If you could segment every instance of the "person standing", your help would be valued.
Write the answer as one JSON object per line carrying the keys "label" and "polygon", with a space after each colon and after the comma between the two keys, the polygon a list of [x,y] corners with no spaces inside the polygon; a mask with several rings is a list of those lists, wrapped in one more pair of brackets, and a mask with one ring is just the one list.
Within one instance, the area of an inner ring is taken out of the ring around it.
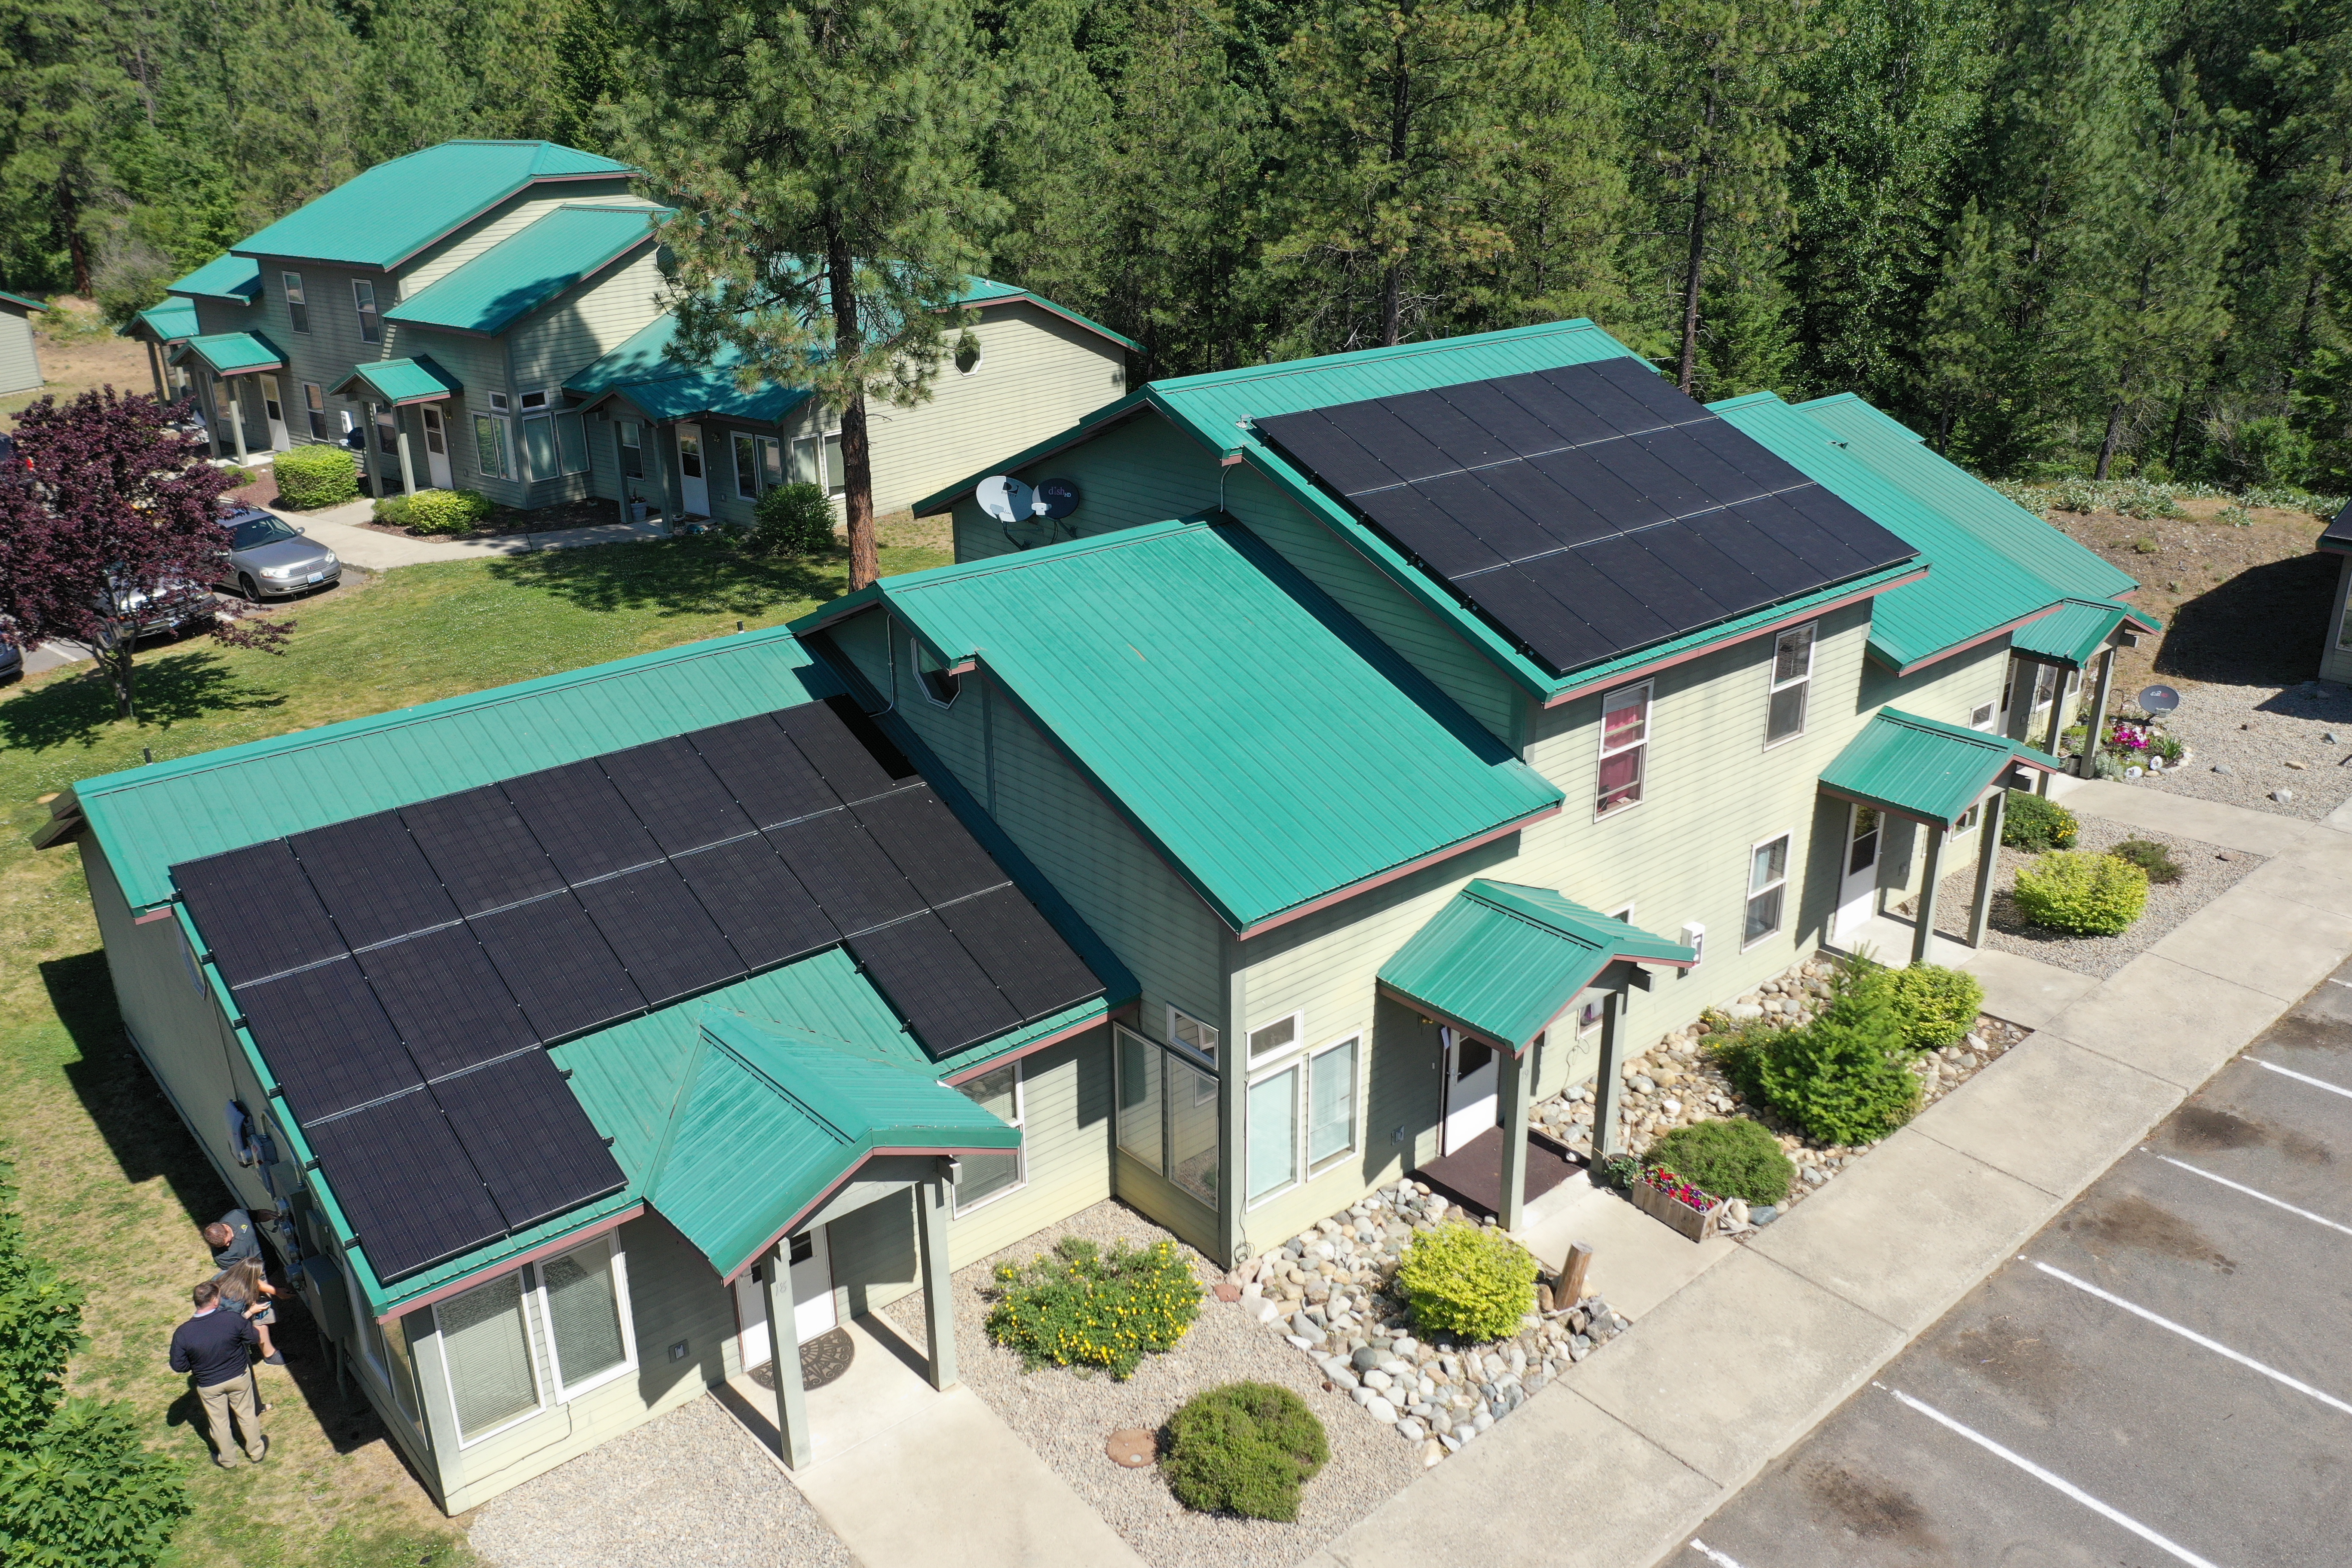
{"label": "person standing", "polygon": [[193,1377],[215,1451],[214,1463],[223,1468],[236,1468],[238,1435],[242,1433],[246,1456],[257,1465],[266,1459],[270,1441],[259,1429],[250,1352],[261,1343],[257,1330],[242,1312],[223,1307],[218,1286],[209,1279],[195,1286],[192,1293],[194,1312],[173,1331],[170,1349],[171,1369]]}
{"label": "person standing", "polygon": [[252,1322],[257,1331],[265,1363],[284,1366],[284,1356],[273,1346],[270,1328],[277,1321],[272,1300],[279,1293],[267,1279],[259,1258],[245,1258],[228,1265],[215,1279],[224,1309],[237,1311]]}

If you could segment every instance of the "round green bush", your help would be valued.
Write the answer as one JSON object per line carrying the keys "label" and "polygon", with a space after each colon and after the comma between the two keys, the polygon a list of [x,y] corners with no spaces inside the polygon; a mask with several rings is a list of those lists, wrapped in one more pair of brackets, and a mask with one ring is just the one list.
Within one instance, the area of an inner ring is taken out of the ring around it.
{"label": "round green bush", "polygon": [[495,508],[494,502],[479,491],[469,489],[420,489],[410,497],[405,518],[406,526],[416,532],[433,534],[465,532],[488,519]]}
{"label": "round green bush", "polygon": [[1784,1201],[1796,1176],[1795,1169],[1770,1131],[1753,1121],[1738,1118],[1701,1122],[1672,1130],[1651,1145],[1644,1161],[1647,1164],[1666,1166],[1706,1192],[1721,1197],[1736,1197],[1754,1205],[1777,1205]]}
{"label": "round green bush", "polygon": [[2070,847],[2075,841],[2080,825],[2072,811],[2040,795],[2014,789],[2007,793],[2001,835],[2002,845],[2035,852]]}
{"label": "round green bush", "polygon": [[1534,1310],[1538,1264],[1533,1256],[1501,1233],[1456,1221],[1417,1235],[1402,1253],[1394,1280],[1409,1303],[1415,1321],[1426,1333],[1475,1342],[1496,1340],[1517,1332],[1522,1316]]}
{"label": "round green bush", "polygon": [[2154,841],[2134,837],[2113,846],[2106,853],[2137,866],[2147,873],[2151,883],[2169,884],[2178,881],[2183,873],[2183,868],[2166,847]]}
{"label": "round green bush", "polygon": [[1167,1449],[1160,1463],[1172,1492],[1187,1508],[1283,1521],[1297,1520],[1302,1484],[1318,1472],[1328,1458],[1328,1439],[1321,1422],[1292,1390],[1245,1381],[1212,1389],[1194,1397],[1169,1418]]}
{"label": "round green bush", "polygon": [[408,522],[411,498],[404,494],[396,494],[377,499],[372,508],[372,518],[377,522],[397,527],[405,527]]}
{"label": "round green bush", "polygon": [[2075,934],[2111,935],[2126,930],[2144,911],[2149,883],[2149,874],[2138,866],[2111,855],[2053,849],[2018,872],[2014,896],[2018,910],[2030,923]]}
{"label": "round green bush", "polygon": [[1967,972],[1924,963],[1887,972],[1896,1026],[1906,1046],[1913,1051],[1937,1050],[1958,1042],[1975,1024],[1985,996],[1981,984]]}
{"label": "round green bush", "polygon": [[781,485],[761,497],[756,506],[754,525],[745,541],[745,548],[753,553],[771,556],[802,558],[819,554],[834,546],[834,510],[824,490],[812,482]]}
{"label": "round green bush", "polygon": [[320,443],[300,446],[278,454],[273,462],[279,504],[289,510],[307,510],[338,504],[356,499],[359,493],[357,463],[352,454],[340,446]]}
{"label": "round green bush", "polygon": [[1756,1037],[1722,1058],[1741,1090],[1773,1106],[1817,1141],[1848,1146],[1874,1141],[1904,1124],[1917,1109],[1920,1083],[1906,1064],[1908,1053],[1895,1011],[1891,972],[1873,964],[1849,964],[1842,968],[1832,1002],[1810,1025]]}

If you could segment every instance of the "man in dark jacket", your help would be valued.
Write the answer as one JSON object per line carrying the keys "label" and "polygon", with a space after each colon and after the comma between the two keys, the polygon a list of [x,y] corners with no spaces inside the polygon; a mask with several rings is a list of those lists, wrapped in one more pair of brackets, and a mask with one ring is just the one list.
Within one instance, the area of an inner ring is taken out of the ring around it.
{"label": "man in dark jacket", "polygon": [[215,1448],[215,1464],[225,1468],[236,1468],[237,1434],[243,1432],[247,1456],[257,1464],[266,1458],[269,1439],[260,1431],[251,1370],[251,1351],[259,1347],[258,1334],[248,1319],[220,1303],[218,1287],[209,1280],[193,1288],[194,1314],[175,1329],[171,1342],[170,1364],[174,1372],[192,1374]]}

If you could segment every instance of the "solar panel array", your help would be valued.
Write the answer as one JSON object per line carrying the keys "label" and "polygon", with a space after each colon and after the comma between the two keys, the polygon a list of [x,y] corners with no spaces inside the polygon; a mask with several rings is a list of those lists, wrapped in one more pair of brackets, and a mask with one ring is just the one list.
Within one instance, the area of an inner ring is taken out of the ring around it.
{"label": "solar panel array", "polygon": [[1911,546],[1633,360],[1621,358],[1260,419],[1255,427],[1515,641],[1559,674],[1912,558]]}
{"label": "solar panel array", "polygon": [[941,1057],[1102,994],[1102,984],[954,815],[853,703],[835,698],[665,740],[176,866],[172,874],[215,963],[381,1279],[393,1282],[622,1188],[625,1178],[543,1047],[841,942],[926,1048]]}

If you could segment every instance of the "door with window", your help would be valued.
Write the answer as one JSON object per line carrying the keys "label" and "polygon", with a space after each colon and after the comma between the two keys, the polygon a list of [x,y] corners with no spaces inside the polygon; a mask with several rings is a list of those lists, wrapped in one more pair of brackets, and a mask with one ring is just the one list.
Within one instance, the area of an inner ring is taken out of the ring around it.
{"label": "door with window", "polygon": [[1442,1140],[1444,1154],[1454,1154],[1477,1137],[1499,1124],[1499,1061],[1492,1047],[1444,1027],[1443,1068],[1445,1079],[1445,1101]]}
{"label": "door with window", "polygon": [[684,512],[706,517],[709,511],[709,502],[699,426],[682,423],[675,428],[679,468],[681,500]]}
{"label": "door with window", "polygon": [[424,404],[419,405],[430,483],[431,488],[445,489],[451,489],[453,485],[447,437],[443,411],[435,404]]}
{"label": "door with window", "polygon": [[[796,1343],[803,1343],[837,1326],[825,1227],[821,1226],[789,1238],[792,1290],[795,1304]],[[773,1354],[767,1317],[762,1271],[774,1266],[772,1255],[737,1278],[734,1288],[740,1329],[739,1348],[742,1365],[748,1370],[770,1363]]]}
{"label": "door with window", "polygon": [[257,376],[272,449],[281,451],[290,449],[291,443],[286,421],[279,381],[276,375],[264,373]]}
{"label": "door with window", "polygon": [[1882,815],[1874,808],[1856,802],[1850,805],[1849,820],[1832,939],[1842,941],[1874,914],[1883,822]]}

